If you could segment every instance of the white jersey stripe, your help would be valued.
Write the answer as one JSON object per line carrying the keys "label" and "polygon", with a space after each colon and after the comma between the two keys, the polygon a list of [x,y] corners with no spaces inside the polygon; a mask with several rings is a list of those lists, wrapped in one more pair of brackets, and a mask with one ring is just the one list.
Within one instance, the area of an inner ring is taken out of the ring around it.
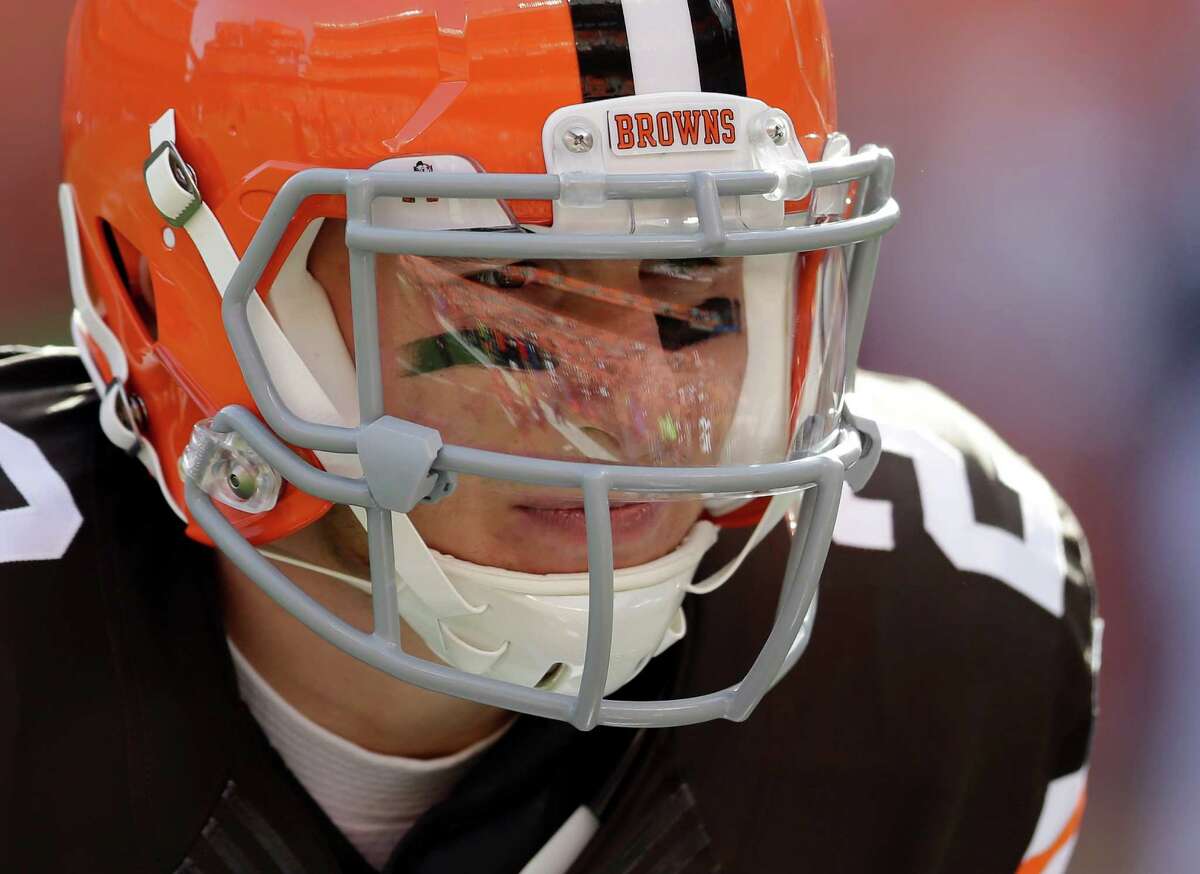
{"label": "white jersey stripe", "polygon": [[892,503],[886,500],[868,499],[856,495],[848,484],[844,484],[839,513],[836,520],[833,541],[840,546],[879,551],[892,551],[896,549]]}
{"label": "white jersey stripe", "polygon": [[[998,478],[1020,496],[1024,538],[976,521],[963,453],[936,434],[879,419],[883,451],[913,460],[926,532],[957,569],[986,575],[1007,584],[1055,616],[1063,616],[1066,566],[1060,519],[1054,496],[1047,483],[1008,449],[999,448],[993,458]],[[860,498],[845,490],[834,534],[834,542],[843,546],[889,551],[895,548],[893,508],[889,501]]]}
{"label": "white jersey stripe", "polygon": [[1047,788],[1042,811],[1033,836],[1025,855],[1026,860],[1043,854],[1050,850],[1060,838],[1073,818],[1086,788],[1087,768],[1081,770],[1051,782]]}
{"label": "white jersey stripe", "polygon": [[1043,870],[1041,874],[1066,874],[1070,862],[1078,839],[1077,835],[1068,840],[1051,859]]}
{"label": "white jersey stripe", "polygon": [[521,869],[521,874],[565,874],[583,851],[587,844],[599,829],[600,824],[595,814],[586,806],[581,806],[576,810],[533,858]]}
{"label": "white jersey stripe", "polygon": [[0,422],[0,470],[24,500],[25,505],[0,511],[0,563],[59,559],[65,554],[82,524],[82,518],[69,488],[33,440]]}
{"label": "white jersey stripe", "polygon": [[634,81],[635,93],[640,94],[680,91],[696,92],[701,90],[699,68],[693,28],[687,0],[623,0],[622,4]]}

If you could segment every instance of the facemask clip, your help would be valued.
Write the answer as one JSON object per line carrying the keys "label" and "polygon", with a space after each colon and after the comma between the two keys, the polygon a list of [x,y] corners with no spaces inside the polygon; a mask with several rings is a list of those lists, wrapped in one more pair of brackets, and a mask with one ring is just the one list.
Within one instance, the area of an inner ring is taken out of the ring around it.
{"label": "facemask clip", "polygon": [[224,433],[213,430],[213,419],[206,419],[194,425],[191,438],[180,459],[180,471],[185,479],[189,479],[215,500],[246,513],[258,514],[268,512],[276,506],[283,479],[240,435],[233,431]]}
{"label": "facemask clip", "polygon": [[357,439],[358,454],[373,498],[380,507],[399,513],[407,513],[419,504],[437,502],[452,492],[456,484],[454,475],[432,470],[432,466],[442,448],[441,438],[436,430],[389,416],[384,416],[363,427]]}

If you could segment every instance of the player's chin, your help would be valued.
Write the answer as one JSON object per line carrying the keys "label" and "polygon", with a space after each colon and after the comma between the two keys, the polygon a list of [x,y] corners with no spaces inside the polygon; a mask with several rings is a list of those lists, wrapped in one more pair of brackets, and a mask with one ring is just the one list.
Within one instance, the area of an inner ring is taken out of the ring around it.
{"label": "player's chin", "polygon": [[[513,564],[521,570],[532,573],[576,573],[588,570],[588,527],[583,507],[536,502],[513,505],[509,513],[512,538],[509,542],[510,550],[515,553]],[[699,515],[699,507],[690,502],[645,502],[614,503],[609,514],[613,540],[614,565],[618,568],[633,567],[651,562],[673,551],[687,534]]]}

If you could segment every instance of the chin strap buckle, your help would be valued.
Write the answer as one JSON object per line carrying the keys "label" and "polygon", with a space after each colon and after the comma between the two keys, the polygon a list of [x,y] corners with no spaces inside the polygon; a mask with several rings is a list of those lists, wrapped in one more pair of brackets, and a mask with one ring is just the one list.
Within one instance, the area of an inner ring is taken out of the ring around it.
{"label": "chin strap buckle", "polygon": [[144,413],[139,414],[135,405],[126,391],[124,384],[120,379],[113,377],[101,391],[100,422],[102,431],[112,443],[132,456],[136,457],[143,441],[141,430],[144,420]]}
{"label": "chin strap buckle", "polygon": [[[163,219],[172,227],[183,228],[201,208],[203,201],[199,191],[195,172],[183,159],[175,145],[172,139],[160,141],[144,164],[144,176],[151,200]],[[172,116],[173,129],[173,110],[169,110],[168,115]]]}
{"label": "chin strap buckle", "polygon": [[173,109],[168,109],[151,125],[149,134],[151,153],[144,163],[144,177],[151,200],[163,219],[172,227],[182,228],[193,218],[203,205],[195,171],[184,160],[175,144],[176,134],[175,114]]}

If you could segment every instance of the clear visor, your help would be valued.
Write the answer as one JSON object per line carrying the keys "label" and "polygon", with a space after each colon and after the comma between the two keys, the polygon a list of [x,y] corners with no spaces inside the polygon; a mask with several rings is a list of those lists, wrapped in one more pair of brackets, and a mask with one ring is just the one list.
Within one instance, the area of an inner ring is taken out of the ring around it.
{"label": "clear visor", "polygon": [[[377,260],[381,360],[386,413],[439,430],[444,443],[548,459],[662,467],[698,467],[779,462],[819,449],[838,425],[845,369],[846,269],[840,249],[816,253],[684,260],[498,260],[381,255]],[[353,329],[342,319],[343,336],[352,347]],[[349,297],[349,283],[327,293]],[[334,301],[336,311],[348,312],[349,303]]]}

